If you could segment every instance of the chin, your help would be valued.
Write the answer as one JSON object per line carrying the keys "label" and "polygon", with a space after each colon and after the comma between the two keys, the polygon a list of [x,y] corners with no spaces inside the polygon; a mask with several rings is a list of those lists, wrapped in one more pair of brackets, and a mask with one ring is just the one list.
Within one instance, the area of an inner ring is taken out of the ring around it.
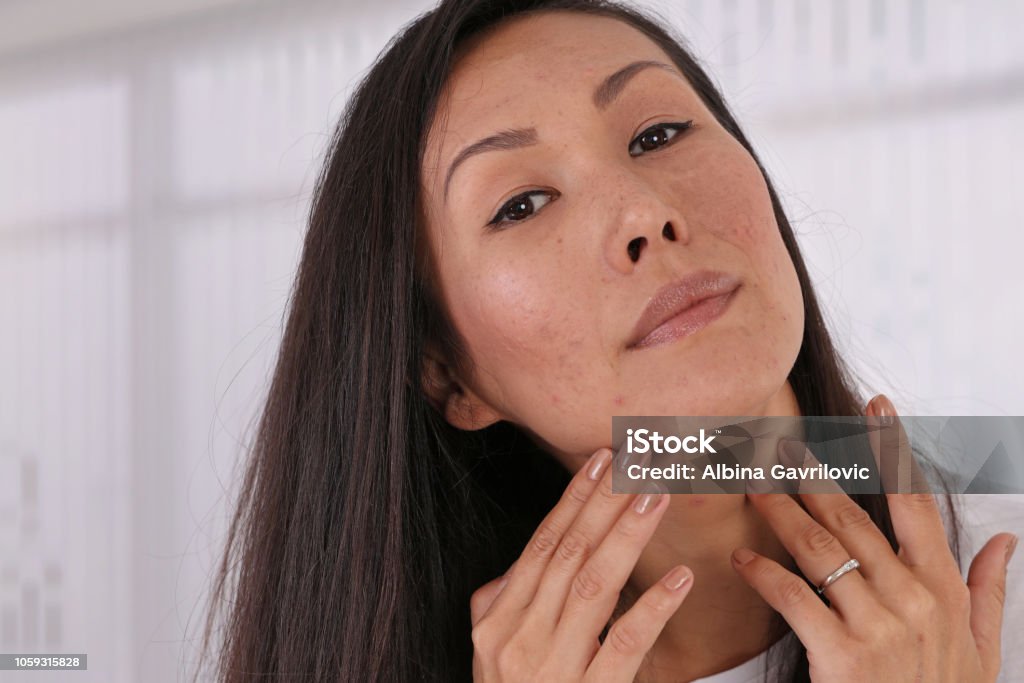
{"label": "chin", "polygon": [[744,415],[755,414],[782,389],[790,373],[798,351],[778,353],[778,349],[740,343],[734,337],[732,343],[726,341],[708,348],[708,353],[689,354],[675,366],[682,368],[679,372],[660,366],[652,370],[636,393],[638,409],[629,414],[642,415]]}

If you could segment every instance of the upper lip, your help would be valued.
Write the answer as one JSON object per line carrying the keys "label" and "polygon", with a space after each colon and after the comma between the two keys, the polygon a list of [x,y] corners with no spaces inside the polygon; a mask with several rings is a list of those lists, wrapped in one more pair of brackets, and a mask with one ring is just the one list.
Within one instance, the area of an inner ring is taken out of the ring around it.
{"label": "upper lip", "polygon": [[729,293],[738,287],[740,283],[736,276],[718,271],[700,270],[664,286],[655,293],[644,309],[635,326],[627,347],[632,348],[658,327],[676,315],[705,299]]}

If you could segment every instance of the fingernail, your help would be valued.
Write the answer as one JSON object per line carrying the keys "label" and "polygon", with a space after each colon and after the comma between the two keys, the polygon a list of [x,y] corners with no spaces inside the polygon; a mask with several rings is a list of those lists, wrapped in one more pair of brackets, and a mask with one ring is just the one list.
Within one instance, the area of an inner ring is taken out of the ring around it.
{"label": "fingernail", "polygon": [[737,548],[733,553],[733,561],[740,565],[745,565],[754,559],[755,555],[753,552],[745,548]]}
{"label": "fingernail", "polygon": [[785,464],[795,467],[803,464],[806,457],[806,449],[803,443],[789,438],[782,438],[779,443],[781,458]]}
{"label": "fingernail", "polygon": [[749,490],[754,493],[767,493],[773,490],[772,484],[766,480],[756,479],[752,479],[746,484]]}
{"label": "fingernail", "polygon": [[612,455],[611,450],[606,448],[602,448],[597,451],[591,457],[587,474],[588,478],[592,480],[598,480],[601,476]]}
{"label": "fingernail", "polygon": [[891,426],[894,422],[897,414],[894,406],[889,398],[883,394],[880,394],[876,403],[877,412],[880,422],[884,426]]}
{"label": "fingernail", "polygon": [[671,590],[675,591],[680,589],[689,582],[692,577],[692,572],[684,566],[675,567],[663,580],[663,584]]}
{"label": "fingernail", "polygon": [[655,507],[660,500],[662,493],[646,493],[639,497],[634,504],[634,508],[637,513],[642,514]]}
{"label": "fingernail", "polygon": [[630,452],[624,447],[615,458],[616,466],[620,472],[628,473],[630,467],[635,466],[642,468],[650,465],[652,460],[652,454],[649,452],[642,453]]}
{"label": "fingernail", "polygon": [[617,468],[622,472],[627,472],[629,465],[633,464],[637,457],[637,454],[631,452],[627,449],[620,452],[620,455],[617,459]]}
{"label": "fingernail", "polygon": [[1009,542],[1006,547],[1005,561],[1007,565],[1008,565],[1017,546],[1018,538],[1015,534]]}

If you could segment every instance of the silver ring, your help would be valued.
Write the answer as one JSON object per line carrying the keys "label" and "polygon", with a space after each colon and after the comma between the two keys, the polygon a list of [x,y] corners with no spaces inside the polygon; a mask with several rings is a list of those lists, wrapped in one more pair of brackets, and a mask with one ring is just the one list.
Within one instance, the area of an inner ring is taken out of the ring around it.
{"label": "silver ring", "polygon": [[851,558],[827,577],[817,589],[819,594],[823,594],[825,589],[834,583],[845,574],[858,568],[861,564],[855,559]]}

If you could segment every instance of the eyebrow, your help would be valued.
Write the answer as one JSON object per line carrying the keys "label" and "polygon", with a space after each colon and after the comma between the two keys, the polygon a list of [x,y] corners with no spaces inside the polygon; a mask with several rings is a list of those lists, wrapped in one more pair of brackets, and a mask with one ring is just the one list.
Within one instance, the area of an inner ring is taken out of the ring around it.
{"label": "eyebrow", "polygon": [[[451,164],[446,175],[444,190],[444,197],[446,202],[452,176],[459,165],[471,157],[484,152],[499,150],[509,150],[534,145],[538,140],[536,128],[527,128],[504,130],[479,140],[460,151]],[[639,60],[631,63],[619,69],[603,80],[593,93],[592,100],[596,109],[603,112],[618,97],[632,78],[646,69],[657,68],[667,71],[685,80],[684,76],[675,68],[665,63],[653,60]]]}

